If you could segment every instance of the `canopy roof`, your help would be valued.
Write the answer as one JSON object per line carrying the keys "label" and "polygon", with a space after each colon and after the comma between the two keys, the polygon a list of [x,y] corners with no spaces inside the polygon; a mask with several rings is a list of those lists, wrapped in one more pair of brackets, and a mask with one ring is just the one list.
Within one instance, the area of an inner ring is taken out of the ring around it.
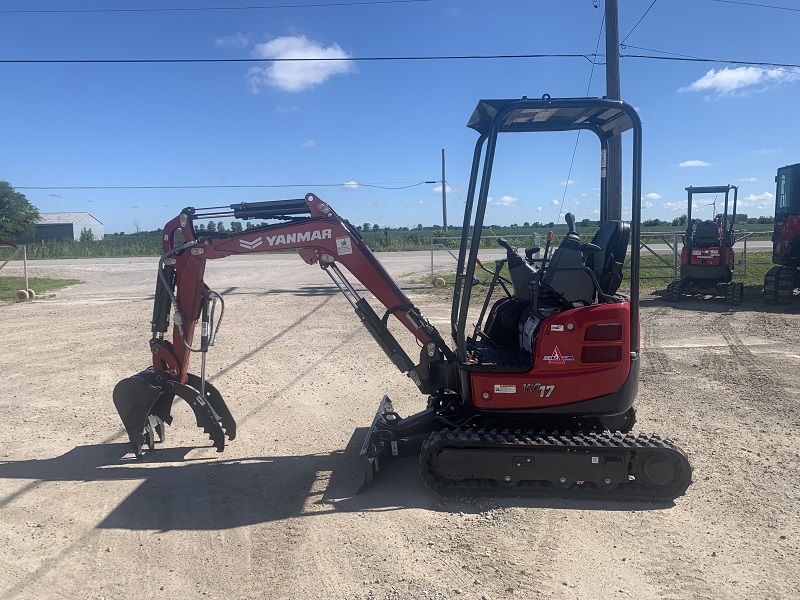
{"label": "canopy roof", "polygon": [[565,131],[581,129],[591,129],[602,138],[621,134],[634,126],[633,117],[635,113],[631,107],[622,101],[599,98],[584,98],[552,99],[546,95],[542,99],[490,100],[480,100],[477,105],[467,125],[482,134],[488,132],[496,116],[500,115],[498,132],[559,131]]}

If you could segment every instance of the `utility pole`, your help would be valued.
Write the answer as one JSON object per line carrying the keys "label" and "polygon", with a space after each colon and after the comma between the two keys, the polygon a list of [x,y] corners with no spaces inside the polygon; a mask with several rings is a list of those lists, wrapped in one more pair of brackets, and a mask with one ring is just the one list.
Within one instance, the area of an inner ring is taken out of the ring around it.
{"label": "utility pole", "polygon": [[[605,206],[601,206],[601,224],[608,220],[621,220],[622,206],[622,151],[621,136],[615,136],[608,140],[608,149],[606,161],[607,192]],[[605,0],[606,53],[606,98],[621,100],[619,60],[619,35],[618,12],[618,0]]]}
{"label": "utility pole", "polygon": [[442,149],[442,176],[441,180],[442,188],[442,199],[443,221],[443,228],[446,234],[448,228],[447,219],[446,196],[446,189],[445,166],[445,151],[446,150]]}

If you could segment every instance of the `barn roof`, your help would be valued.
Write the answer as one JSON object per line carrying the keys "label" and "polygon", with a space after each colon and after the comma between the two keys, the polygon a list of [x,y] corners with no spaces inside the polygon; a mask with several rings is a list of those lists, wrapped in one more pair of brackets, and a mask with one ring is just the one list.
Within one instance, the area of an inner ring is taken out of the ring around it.
{"label": "barn roof", "polygon": [[40,213],[40,217],[37,223],[39,225],[48,225],[73,224],[84,217],[89,216],[97,222],[102,224],[101,222],[88,212],[53,212],[51,213]]}

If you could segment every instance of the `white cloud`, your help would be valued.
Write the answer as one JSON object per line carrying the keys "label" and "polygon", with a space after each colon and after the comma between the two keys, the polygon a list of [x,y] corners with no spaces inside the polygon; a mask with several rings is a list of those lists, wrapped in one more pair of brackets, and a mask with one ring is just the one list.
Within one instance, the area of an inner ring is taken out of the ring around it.
{"label": "white cloud", "polygon": [[554,199],[550,201],[550,205],[555,206],[556,206],[560,205],[560,201],[558,199]]}
{"label": "white cloud", "polygon": [[647,200],[658,200],[662,198],[661,194],[656,193],[652,192],[643,196],[642,199]]}
{"label": "white cloud", "polygon": [[384,204],[382,201],[378,200],[372,205],[375,207],[379,209],[383,209],[384,208]]}
{"label": "white cloud", "polygon": [[543,212],[543,209],[540,205],[538,208],[537,206],[537,211],[539,212]]}
{"label": "white cloud", "polygon": [[679,163],[678,167],[706,167],[711,166],[711,163],[706,162],[701,160],[689,160]]}
{"label": "white cloud", "polygon": [[738,204],[741,207],[747,207],[768,208],[774,206],[775,195],[769,192],[765,192],[759,195],[751,194],[739,201]]}
{"label": "white cloud", "polygon": [[358,182],[354,181],[349,181],[342,184],[345,190],[354,190],[358,189],[359,185]]}
{"label": "white cloud", "polygon": [[559,185],[564,186],[568,186],[572,185],[576,183],[576,180],[568,179],[568,180],[560,182]]}
{"label": "white cloud", "polygon": [[312,139],[307,139],[302,143],[302,147],[307,148],[312,148],[316,146],[316,141]]}
{"label": "white cloud", "polygon": [[505,195],[500,198],[495,199],[490,197],[488,200],[488,204],[491,206],[498,206],[509,207],[514,206],[518,203],[519,199],[515,197]]}
{"label": "white cloud", "polygon": [[743,67],[731,68],[727,67],[718,71],[714,69],[709,70],[706,74],[686,87],[679,88],[678,92],[703,92],[708,91],[715,92],[718,97],[729,95],[743,94],[752,91],[763,91],[771,86],[794,81],[800,79],[800,72],[776,69],[763,69],[754,67],[744,66]]}
{"label": "white cloud", "polygon": [[[432,189],[432,193],[441,194],[442,190],[442,186],[441,185],[437,186],[436,186]],[[452,188],[449,184],[446,187],[446,192],[449,193],[454,193],[456,189]]]}
{"label": "white cloud", "polygon": [[642,209],[645,210],[652,208],[653,204],[652,202],[643,202],[642,205]]}
{"label": "white cloud", "polygon": [[765,155],[778,154],[783,150],[781,149],[762,149],[755,151],[755,154],[761,155]]}
{"label": "white cloud", "polygon": [[757,178],[753,177],[747,177],[745,178],[740,178],[736,180],[739,182],[749,182],[754,183],[758,181]]}
{"label": "white cloud", "polygon": [[250,43],[250,36],[242,33],[236,33],[231,35],[219,37],[214,39],[214,43],[217,47],[230,48],[244,48]]}
{"label": "white cloud", "polygon": [[257,58],[292,59],[326,59],[279,62],[270,63],[265,66],[251,67],[248,72],[248,79],[252,93],[258,93],[262,87],[268,86],[291,92],[300,92],[322,83],[334,75],[342,75],[355,72],[355,64],[348,60],[351,57],[336,44],[326,47],[309,40],[304,35],[279,37],[269,42],[256,45],[253,53]]}
{"label": "white cloud", "polygon": [[664,208],[670,211],[679,211],[681,210],[686,211],[687,205],[685,202],[665,202],[663,205]]}

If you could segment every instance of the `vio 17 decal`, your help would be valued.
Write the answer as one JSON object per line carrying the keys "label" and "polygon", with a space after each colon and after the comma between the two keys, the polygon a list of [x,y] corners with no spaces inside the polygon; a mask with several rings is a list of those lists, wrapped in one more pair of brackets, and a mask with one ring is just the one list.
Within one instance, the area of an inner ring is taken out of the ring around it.
{"label": "vio 17 decal", "polygon": [[526,383],[523,388],[525,392],[538,393],[541,398],[550,398],[555,389],[556,385],[543,385],[539,383],[534,383],[530,384]]}

